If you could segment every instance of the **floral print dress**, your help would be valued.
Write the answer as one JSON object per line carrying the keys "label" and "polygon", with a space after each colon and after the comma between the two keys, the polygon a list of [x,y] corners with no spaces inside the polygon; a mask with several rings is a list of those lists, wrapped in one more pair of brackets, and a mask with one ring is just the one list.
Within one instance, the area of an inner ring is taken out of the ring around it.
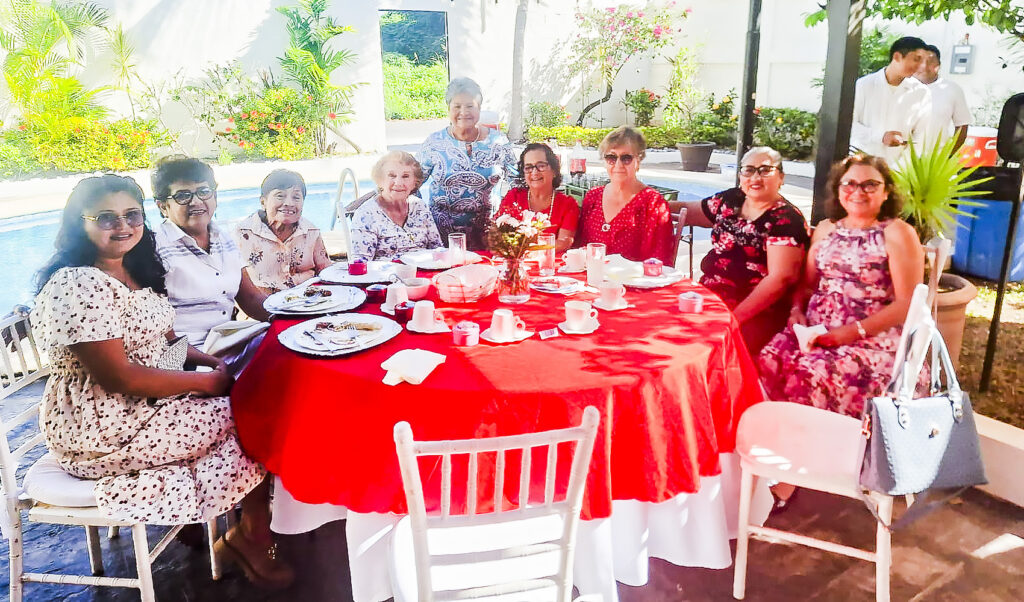
{"label": "floral print dress", "polygon": [[74,267],[57,270],[39,294],[31,317],[34,331],[49,358],[51,373],[46,385],[40,413],[40,425],[48,447],[64,470],[77,477],[97,480],[94,489],[99,507],[107,514],[120,520],[158,524],[181,524],[205,521],[229,510],[263,480],[265,474],[261,466],[244,454],[238,441],[228,397],[206,398],[190,395],[159,399],[147,399],[105,391],[68,347],[77,343],[121,339],[129,362],[154,367],[167,346],[165,335],[173,326],[174,310],[164,297],[147,288],[133,291],[95,267]]}
{"label": "floral print dress", "polygon": [[[801,351],[791,327],[776,335],[763,350],[758,359],[762,383],[770,399],[796,402],[856,417],[861,416],[866,400],[881,393],[888,384],[901,329],[895,327],[844,346],[832,348],[813,347],[808,354]],[[806,315],[808,325],[823,324],[830,330],[866,318],[894,301],[894,290],[885,245],[884,230],[888,221],[863,229],[846,228],[841,220],[819,246],[813,258],[819,273],[818,287],[809,300]]]}
{"label": "floral print dress", "polygon": [[282,242],[266,223],[265,213],[261,210],[242,221],[236,226],[236,237],[241,255],[253,284],[268,294],[293,287],[314,277],[318,271],[317,266],[324,266],[330,263],[319,229],[304,217],[300,219],[294,232]]}
{"label": "floral print dress", "polygon": [[408,198],[409,209],[405,224],[397,225],[385,212],[374,197],[362,204],[353,214],[351,230],[353,257],[370,260],[379,259],[395,259],[408,252],[424,249],[431,249],[444,246],[429,209],[424,201],[415,197]]}

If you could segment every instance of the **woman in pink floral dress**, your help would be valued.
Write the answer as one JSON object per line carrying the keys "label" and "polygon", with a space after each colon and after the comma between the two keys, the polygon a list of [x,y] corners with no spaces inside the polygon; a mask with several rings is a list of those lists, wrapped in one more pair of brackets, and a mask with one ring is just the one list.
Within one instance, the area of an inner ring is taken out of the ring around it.
{"label": "woman in pink floral dress", "polygon": [[761,378],[770,399],[798,402],[859,418],[866,400],[880,393],[890,380],[894,355],[914,287],[923,281],[924,255],[918,238],[912,226],[898,218],[900,204],[889,169],[882,158],[855,154],[834,166],[829,176],[829,220],[818,225],[812,238],[803,284],[796,293],[788,324],[825,325],[828,331],[814,339],[808,352],[801,351],[791,327],[774,337],[758,356]]}

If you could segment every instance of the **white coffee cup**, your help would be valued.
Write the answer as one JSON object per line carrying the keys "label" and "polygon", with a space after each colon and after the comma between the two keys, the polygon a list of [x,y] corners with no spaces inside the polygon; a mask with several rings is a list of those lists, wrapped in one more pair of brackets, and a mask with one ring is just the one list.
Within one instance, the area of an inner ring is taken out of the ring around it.
{"label": "white coffee cup", "polygon": [[515,316],[511,310],[507,309],[498,309],[493,311],[490,329],[491,335],[499,340],[511,340],[515,337],[517,333],[525,329],[525,324],[522,319]]}
{"label": "white coffee cup", "polygon": [[394,274],[400,279],[404,281],[415,277],[417,271],[416,266],[405,264],[394,264]]}
{"label": "white coffee cup", "polygon": [[386,295],[384,306],[392,308],[401,303],[408,301],[408,294],[407,287],[402,282],[396,282],[388,285]]}
{"label": "white coffee cup", "polygon": [[622,304],[626,290],[622,284],[609,281],[603,281],[598,286],[601,302],[607,308],[615,308]]}
{"label": "white coffee cup", "polygon": [[577,249],[570,249],[566,251],[563,257],[567,269],[573,271],[579,271],[584,270],[586,258],[586,250],[581,248]]}
{"label": "white coffee cup", "polygon": [[444,318],[440,311],[436,310],[433,301],[427,300],[420,300],[414,304],[410,325],[417,330],[433,330],[444,326]]}
{"label": "white coffee cup", "polygon": [[587,326],[589,321],[597,317],[597,310],[593,309],[590,303],[582,301],[571,300],[565,303],[566,321],[570,329],[576,330],[580,330]]}

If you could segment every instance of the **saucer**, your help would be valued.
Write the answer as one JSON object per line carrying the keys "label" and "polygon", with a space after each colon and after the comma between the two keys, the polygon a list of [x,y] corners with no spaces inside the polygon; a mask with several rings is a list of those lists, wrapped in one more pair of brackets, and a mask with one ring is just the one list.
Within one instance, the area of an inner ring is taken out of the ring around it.
{"label": "saucer", "polygon": [[578,330],[570,328],[567,321],[558,324],[558,326],[565,334],[579,334],[581,335],[593,333],[600,325],[598,321],[592,318],[580,329]]}
{"label": "saucer", "polygon": [[598,298],[592,302],[593,306],[599,309],[607,311],[616,311],[628,308],[633,307],[628,301],[624,299],[620,299],[619,303],[613,306],[606,306],[602,299]]}
{"label": "saucer", "polygon": [[420,329],[414,326],[411,320],[406,325],[406,329],[412,332],[423,334],[431,334],[451,332],[450,327],[443,323],[439,325],[435,325],[428,329]]}
{"label": "saucer", "polygon": [[523,330],[517,331],[513,338],[509,339],[498,339],[493,337],[489,327],[480,333],[480,339],[492,343],[501,344],[519,342],[532,336],[534,333],[533,331]]}
{"label": "saucer", "polygon": [[380,305],[380,310],[385,313],[394,316],[395,314],[395,306],[384,303]]}
{"label": "saucer", "polygon": [[575,270],[570,269],[565,265],[558,268],[557,273],[570,274],[574,274],[587,272],[585,267]]}

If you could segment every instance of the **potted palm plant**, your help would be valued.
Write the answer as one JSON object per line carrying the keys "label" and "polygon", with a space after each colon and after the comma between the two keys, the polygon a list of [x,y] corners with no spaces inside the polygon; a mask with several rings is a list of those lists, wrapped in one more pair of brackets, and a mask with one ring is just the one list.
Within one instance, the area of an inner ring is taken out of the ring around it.
{"label": "potted palm plant", "polygon": [[[903,216],[917,231],[921,241],[925,243],[936,237],[942,238],[955,232],[957,215],[971,215],[958,208],[962,206],[975,206],[980,204],[966,199],[988,193],[975,187],[992,179],[971,179],[976,167],[963,168],[954,150],[955,138],[944,141],[939,140],[921,149],[911,143],[904,158],[893,170],[894,183],[904,199]],[[976,287],[966,279],[953,274],[943,274],[940,279],[937,300],[937,326],[946,343],[954,362],[958,362],[965,324],[967,304],[978,295]],[[941,270],[944,266],[933,266]]]}
{"label": "potted palm plant", "polygon": [[680,151],[682,168],[691,171],[706,171],[714,147],[713,136],[706,123],[708,115],[700,109],[706,104],[707,94],[696,83],[698,67],[694,50],[683,47],[670,62],[674,65],[664,99],[665,103],[663,114],[665,125],[673,131],[677,140],[676,148]]}

